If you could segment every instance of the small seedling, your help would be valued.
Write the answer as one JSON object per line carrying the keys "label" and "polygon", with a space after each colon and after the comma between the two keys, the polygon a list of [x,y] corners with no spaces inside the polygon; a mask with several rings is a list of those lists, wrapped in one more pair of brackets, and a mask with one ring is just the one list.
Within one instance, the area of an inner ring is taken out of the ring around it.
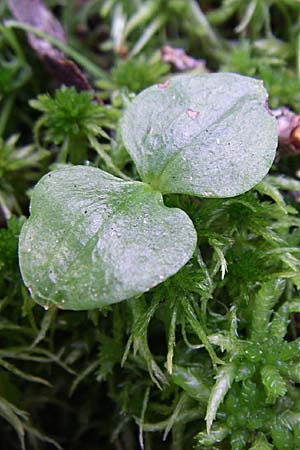
{"label": "small seedling", "polygon": [[266,175],[274,159],[277,142],[277,124],[266,106],[267,94],[261,81],[229,73],[187,75],[175,77],[167,82],[150,87],[138,95],[128,107],[121,122],[121,132],[124,143],[137,168],[141,181],[124,181],[96,168],[81,166],[63,167],[44,176],[33,191],[29,218],[22,229],[19,246],[20,266],[23,278],[35,301],[47,307],[53,304],[64,309],[82,310],[100,307],[140,295],[173,275],[188,262],[196,249],[197,233],[191,220],[183,210],[164,206],[163,195],[176,193],[200,197],[232,197],[248,191]]}

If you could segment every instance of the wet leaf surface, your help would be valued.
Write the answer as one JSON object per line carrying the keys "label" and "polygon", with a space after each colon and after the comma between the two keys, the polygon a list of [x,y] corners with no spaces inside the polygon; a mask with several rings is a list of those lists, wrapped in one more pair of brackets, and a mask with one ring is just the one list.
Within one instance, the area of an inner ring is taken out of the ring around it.
{"label": "wet leaf surface", "polygon": [[134,160],[142,180],[150,184],[164,193],[180,193],[210,197],[229,197],[241,194],[254,186],[266,175],[273,161],[277,144],[277,128],[276,121],[265,106],[267,94],[261,81],[238,75],[227,73],[177,76],[165,83],[148,88],[138,95],[130,105],[125,113],[122,125],[122,134],[125,145]]}
{"label": "wet leaf surface", "polygon": [[20,239],[20,266],[24,281],[36,301],[46,306],[53,303],[62,308],[75,310],[95,308],[123,300],[140,294],[150,289],[178,271],[191,258],[196,245],[196,233],[191,221],[183,211],[165,207],[160,193],[154,191],[147,185],[137,182],[126,182],[98,169],[81,166],[59,169],[43,177],[34,190],[31,205],[31,216],[23,228]]}

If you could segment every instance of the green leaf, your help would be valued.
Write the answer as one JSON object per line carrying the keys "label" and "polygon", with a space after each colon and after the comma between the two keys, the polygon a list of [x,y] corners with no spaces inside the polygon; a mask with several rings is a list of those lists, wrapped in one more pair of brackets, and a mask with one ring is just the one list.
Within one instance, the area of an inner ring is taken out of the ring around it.
{"label": "green leaf", "polygon": [[293,450],[297,447],[294,447],[294,442],[293,429],[292,425],[289,420],[289,410],[287,410],[279,415],[277,413],[274,417],[273,423],[271,429],[271,434],[272,440],[276,449],[285,450]]}
{"label": "green leaf", "polygon": [[23,371],[19,369],[15,366],[2,359],[0,359],[0,366],[4,368],[10,372],[21,378],[28,381],[42,384],[46,386],[51,386],[51,385],[48,381],[44,379],[30,374]]}
{"label": "green leaf", "polygon": [[196,244],[196,233],[191,221],[184,212],[178,209],[165,207],[160,193],[152,190],[150,186],[139,182],[126,182],[98,169],[82,166],[62,168],[46,175],[37,185],[33,191],[31,205],[31,216],[22,229],[19,245],[20,267],[24,281],[36,301],[46,307],[53,303],[62,308],[78,310],[96,308],[136,296],[150,289],[175,273],[192,257]]}
{"label": "green leaf", "polygon": [[277,127],[275,118],[271,116],[266,105],[267,94],[261,81],[231,73],[217,73],[213,74],[176,76],[167,82],[150,87],[138,95],[129,106],[122,120],[121,129],[125,146],[136,164],[141,179],[164,193],[180,193],[211,197],[231,197],[242,193],[253,187],[266,175],[273,161],[277,144]]}
{"label": "green leaf", "polygon": [[274,307],[280,298],[284,291],[286,284],[286,280],[279,278],[264,282],[259,290],[255,296],[253,304],[251,306],[252,315],[251,332],[252,339],[260,341],[268,334],[269,330],[268,326]]}
{"label": "green leaf", "polygon": [[276,399],[285,395],[287,391],[287,384],[277,368],[270,365],[265,365],[261,370],[262,381],[268,396],[267,400],[271,402]]}
{"label": "green leaf", "polygon": [[217,425],[212,428],[209,433],[208,433],[204,431],[199,433],[196,437],[197,441],[198,441],[199,447],[196,448],[200,450],[204,448],[203,446],[207,447],[220,442],[224,440],[222,439],[225,439],[229,433],[229,429],[225,426],[219,425]]}
{"label": "green leaf", "polygon": [[204,378],[204,374],[198,368],[192,367],[186,367],[182,366],[175,364],[177,365],[173,365],[172,381],[179,386],[192,398],[198,400],[201,404],[206,404],[210,393],[208,384]]}
{"label": "green leaf", "polygon": [[24,426],[22,422],[27,420],[27,414],[23,411],[22,411],[17,408],[11,403],[2,397],[0,397],[0,416],[8,422],[15,430],[18,436],[22,450],[25,450],[25,443],[24,439],[25,435]]}
{"label": "green leaf", "polygon": [[274,447],[267,441],[266,437],[262,434],[260,434],[253,444],[249,450],[272,450]]}
{"label": "green leaf", "polygon": [[234,365],[228,364],[222,367],[218,372],[216,376],[216,382],[211,391],[208,401],[206,416],[205,418],[207,426],[207,431],[209,435],[211,427],[214,420],[216,416],[217,411],[219,407],[230,388],[235,376],[236,371]]}

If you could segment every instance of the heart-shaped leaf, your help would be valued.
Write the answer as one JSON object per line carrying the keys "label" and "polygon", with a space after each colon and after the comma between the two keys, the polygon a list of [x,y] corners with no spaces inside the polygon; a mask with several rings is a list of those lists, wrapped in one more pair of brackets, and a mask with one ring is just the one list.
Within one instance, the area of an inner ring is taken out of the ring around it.
{"label": "heart-shaped leaf", "polygon": [[217,73],[213,74],[176,76],[167,82],[146,89],[135,98],[126,111],[121,125],[123,140],[138,169],[141,179],[164,193],[182,193],[200,196],[215,197],[228,197],[240,194],[250,189],[266,175],[273,161],[277,144],[277,127],[275,118],[271,115],[266,104],[267,94],[261,81],[231,73]]}
{"label": "heart-shaped leaf", "polygon": [[44,176],[34,189],[31,202],[31,215],[22,229],[19,246],[20,266],[24,281],[36,301],[46,306],[52,303],[62,308],[78,310],[100,307],[138,295],[150,289],[175,273],[192,257],[196,244],[196,233],[192,222],[184,212],[178,209],[165,207],[160,193],[153,190],[148,185],[138,182],[126,182],[98,169],[82,166],[75,166],[57,170]]}

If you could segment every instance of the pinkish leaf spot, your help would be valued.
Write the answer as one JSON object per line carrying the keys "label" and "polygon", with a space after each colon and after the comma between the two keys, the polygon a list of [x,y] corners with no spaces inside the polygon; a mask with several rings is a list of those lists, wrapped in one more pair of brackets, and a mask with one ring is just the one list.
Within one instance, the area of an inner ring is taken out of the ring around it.
{"label": "pinkish leaf spot", "polygon": [[196,119],[199,115],[200,113],[197,111],[195,111],[191,109],[187,109],[186,112],[189,118],[194,119]]}
{"label": "pinkish leaf spot", "polygon": [[159,89],[163,89],[168,88],[170,84],[170,80],[169,79],[167,80],[163,83],[158,83],[158,85],[157,85]]}

